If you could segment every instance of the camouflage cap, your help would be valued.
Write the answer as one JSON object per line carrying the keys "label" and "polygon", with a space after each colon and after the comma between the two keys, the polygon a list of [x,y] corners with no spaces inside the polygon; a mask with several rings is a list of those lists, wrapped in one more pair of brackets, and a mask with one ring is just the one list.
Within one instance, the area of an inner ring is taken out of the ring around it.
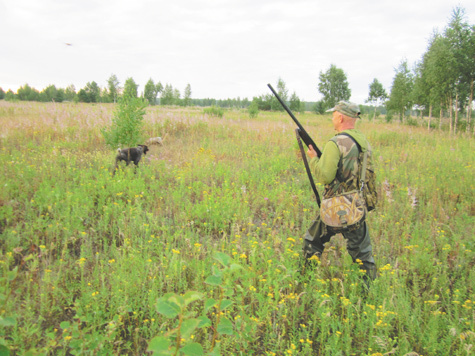
{"label": "camouflage cap", "polygon": [[326,111],[327,112],[332,112],[337,111],[347,116],[354,118],[359,118],[360,113],[359,106],[356,104],[344,101],[339,101],[334,107]]}

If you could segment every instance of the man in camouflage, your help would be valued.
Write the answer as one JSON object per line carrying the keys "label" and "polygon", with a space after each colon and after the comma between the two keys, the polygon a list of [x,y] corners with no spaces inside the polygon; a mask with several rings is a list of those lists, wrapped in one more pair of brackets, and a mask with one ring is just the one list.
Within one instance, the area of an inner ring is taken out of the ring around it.
{"label": "man in camouflage", "polygon": [[[311,144],[307,153],[310,158],[310,167],[315,176],[316,181],[325,185],[323,198],[326,199],[345,192],[359,189],[360,165],[357,161],[361,151],[368,152],[368,164],[371,164],[371,148],[369,143],[361,132],[355,129],[356,120],[360,116],[359,108],[356,104],[340,101],[335,107],[326,111],[333,113],[332,119],[334,128],[338,133],[325,146],[320,160]],[[365,271],[365,280],[375,280],[377,271],[372,251],[372,247],[368,228],[365,219],[356,224],[342,231],[325,225],[318,216],[305,234],[303,250],[306,265],[313,260],[319,260],[324,250],[324,245],[336,234],[341,232],[347,242],[347,249],[354,262],[359,263],[361,269]]]}

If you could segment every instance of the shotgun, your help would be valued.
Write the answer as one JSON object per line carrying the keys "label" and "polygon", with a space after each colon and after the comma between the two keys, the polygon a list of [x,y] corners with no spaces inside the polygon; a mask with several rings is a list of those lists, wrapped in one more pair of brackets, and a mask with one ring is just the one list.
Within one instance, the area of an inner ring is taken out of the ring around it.
{"label": "shotgun", "polygon": [[313,149],[317,152],[317,157],[321,157],[322,152],[320,151],[315,143],[304,128],[299,122],[292,112],[270,84],[268,84],[269,89],[270,89],[277,99],[293,120],[297,125],[298,129],[298,133],[301,138],[307,146],[312,145]]}
{"label": "shotgun", "polygon": [[279,96],[269,83],[268,86],[283,107],[291,117],[298,127],[295,130],[297,139],[306,170],[310,183],[310,184],[315,196],[317,204],[320,207],[321,202],[320,197],[315,185],[308,162],[301,141],[303,141],[307,146],[312,145],[313,149],[317,152],[317,156],[321,157],[322,153],[303,127],[296,118],[288,107]]}

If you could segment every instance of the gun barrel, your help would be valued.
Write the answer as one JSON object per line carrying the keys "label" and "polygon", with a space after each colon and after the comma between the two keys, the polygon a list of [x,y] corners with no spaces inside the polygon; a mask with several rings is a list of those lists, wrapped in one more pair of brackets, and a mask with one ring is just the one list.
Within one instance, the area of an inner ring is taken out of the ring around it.
{"label": "gun barrel", "polygon": [[267,85],[274,95],[278,100],[282,106],[290,116],[297,125],[300,131],[299,133],[302,139],[307,146],[312,145],[312,146],[317,153],[318,157],[320,157],[322,153],[321,152],[313,140],[308,134],[304,128],[297,119],[290,109],[286,104],[280,97],[271,85],[272,84],[267,84]]}

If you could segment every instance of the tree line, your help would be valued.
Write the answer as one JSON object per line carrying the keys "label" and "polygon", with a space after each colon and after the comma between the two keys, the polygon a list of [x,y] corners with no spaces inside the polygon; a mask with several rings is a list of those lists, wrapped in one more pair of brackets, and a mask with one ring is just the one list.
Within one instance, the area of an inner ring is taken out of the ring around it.
{"label": "tree line", "polygon": [[[435,127],[438,117],[438,127],[442,128],[443,121],[448,118],[450,132],[455,132],[459,129],[469,130],[475,127],[472,122],[472,112],[475,71],[475,26],[466,21],[464,8],[458,7],[453,10],[451,18],[446,28],[441,32],[434,32],[421,59],[411,69],[406,59],[402,61],[396,69],[389,95],[377,77],[370,83],[367,101],[368,106],[362,105],[362,112],[374,117],[378,114],[384,114],[388,122],[397,116],[402,122],[411,123],[411,115],[428,117],[428,127]],[[11,100],[40,101],[44,102],[53,101],[57,102],[68,101],[92,103],[115,103],[121,96],[138,97],[138,87],[133,78],[127,78],[122,88],[117,77],[113,73],[107,81],[107,86],[103,89],[95,82],[90,82],[77,92],[73,84],[64,89],[50,85],[40,92],[26,84],[18,89],[17,94],[10,90],[6,93],[0,87],[0,99]],[[224,108],[247,108],[251,117],[256,116],[259,111],[284,111],[276,98],[269,92],[251,99],[241,98],[218,100],[210,98],[204,99],[195,99],[191,97],[192,91],[189,83],[182,94],[170,84],[163,85],[149,78],[141,95],[151,105],[212,106]],[[346,72],[332,63],[328,70],[319,72],[317,88],[323,99],[312,103],[302,101],[294,91],[290,94],[283,79],[279,77],[276,88],[280,96],[294,112],[312,111],[323,113],[341,100],[349,101],[351,94]]]}
{"label": "tree line", "polygon": [[473,126],[473,97],[475,73],[475,26],[468,23],[465,18],[465,12],[463,8],[458,7],[453,10],[451,18],[445,29],[441,32],[434,32],[429,41],[428,47],[420,60],[410,69],[407,61],[402,61],[396,71],[390,93],[385,104],[389,114],[398,116],[401,121],[405,121],[408,112],[414,112],[418,115],[428,117],[428,127],[434,127],[436,123],[431,120],[438,117],[438,127],[442,127],[444,117],[448,119],[449,131],[455,133],[460,129],[470,131]]}
{"label": "tree line", "polygon": [[[388,122],[397,117],[403,122],[412,123],[411,115],[428,117],[427,123],[428,127],[436,127],[433,119],[438,118],[438,126],[441,130],[444,119],[448,119],[449,131],[454,133],[459,129],[464,129],[468,132],[473,126],[473,97],[475,73],[475,25],[471,25],[466,21],[464,8],[458,7],[453,10],[451,18],[445,29],[441,32],[434,32],[429,42],[428,48],[419,61],[411,69],[405,59],[396,68],[389,95],[377,78],[373,79],[369,86],[369,93],[366,101],[371,107],[364,107],[367,114],[371,110],[374,118],[378,110],[386,112],[385,118]],[[320,72],[318,89],[324,98],[315,104],[315,111],[322,113],[340,100],[350,100],[351,93],[345,72],[341,69],[332,64],[326,72]]]}
{"label": "tree line", "polygon": [[[58,88],[54,85],[50,85],[41,91],[31,87],[27,84],[21,87],[14,93],[11,89],[5,93],[0,87],[0,99],[11,100],[49,102],[62,102],[66,101],[92,103],[116,103],[120,97],[128,97],[135,98],[139,97],[138,92],[138,85],[133,78],[127,78],[122,88],[116,74],[112,74],[107,81],[107,86],[102,88],[94,81],[87,83],[85,87],[76,92],[74,85],[71,85],[66,88]],[[191,88],[190,83],[186,86],[183,97],[178,89],[174,88],[169,84],[163,85],[159,82],[155,83],[153,79],[149,79],[144,88],[141,97],[147,100],[150,105],[154,105],[159,103],[160,100],[162,105],[182,105],[187,106],[192,105],[191,98]],[[158,94],[162,95],[158,99]]]}

